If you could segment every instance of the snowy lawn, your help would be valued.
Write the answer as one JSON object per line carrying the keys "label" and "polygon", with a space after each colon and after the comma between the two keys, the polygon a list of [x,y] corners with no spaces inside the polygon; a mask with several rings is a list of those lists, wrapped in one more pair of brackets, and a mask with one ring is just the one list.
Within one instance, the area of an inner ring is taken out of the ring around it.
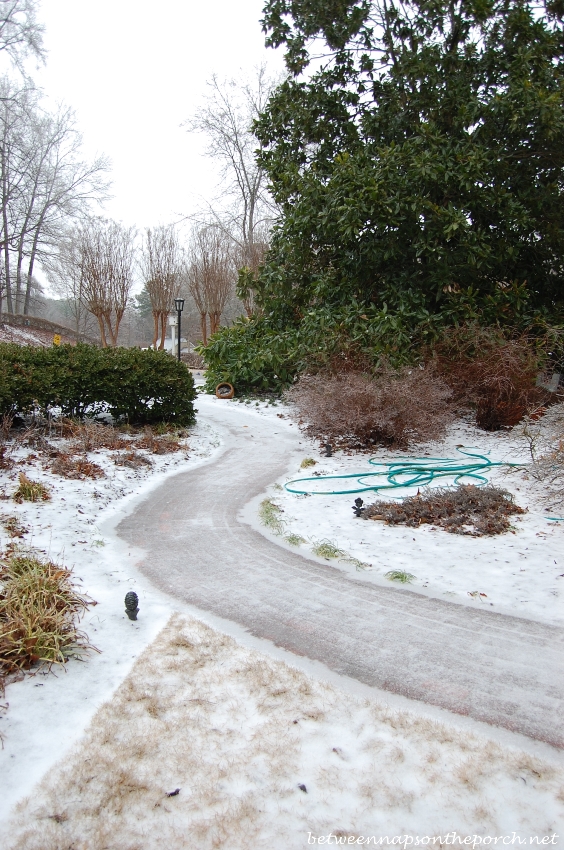
{"label": "snowy lawn", "polygon": [[[86,453],[86,460],[101,467],[104,477],[71,480],[49,472],[48,448],[8,444],[5,458],[15,466],[0,470],[0,552],[12,545],[29,547],[48,558],[73,569],[78,586],[98,603],[89,609],[79,625],[100,653],[89,652],[82,661],[71,659],[63,668],[55,666],[50,674],[46,669],[8,685],[4,699],[0,698],[0,731],[3,747],[0,751],[0,819],[5,816],[11,805],[31,788],[53,761],[80,736],[98,706],[110,696],[128,672],[139,652],[153,640],[170,616],[170,601],[157,591],[134,569],[135,553],[114,537],[113,528],[150,490],[176,473],[206,462],[221,445],[217,434],[205,424],[197,424],[180,443],[180,450],[169,454],[154,454],[148,450],[136,450],[134,460],[128,459],[127,443],[122,451],[100,449]],[[19,472],[49,487],[50,501],[16,503],[12,497],[18,487]],[[124,613],[124,596],[130,589],[138,593],[142,615],[137,622],[129,621]],[[27,531],[22,538],[12,538],[8,532],[13,518]],[[69,440],[51,439],[49,445],[60,450],[68,449]],[[123,461],[140,465],[123,465]]]}
{"label": "snowy lawn", "polygon": [[[321,544],[321,553],[335,551],[330,563],[366,582],[389,583],[384,574],[391,571],[404,571],[416,577],[409,584],[397,586],[467,604],[491,607],[498,611],[560,625],[564,622],[564,522],[549,521],[548,516],[563,516],[562,507],[552,510],[541,485],[534,481],[525,469],[509,471],[503,467],[495,467],[489,476],[490,482],[511,492],[517,504],[527,509],[527,514],[511,517],[512,531],[496,536],[475,537],[452,534],[428,525],[410,528],[355,518],[352,508],[356,495],[294,495],[284,489],[284,483],[297,478],[371,471],[367,455],[337,453],[331,458],[323,457],[319,446],[303,438],[304,459],[311,458],[317,463],[301,470],[298,466],[273,486],[265,496],[280,509],[277,539],[311,552]],[[529,462],[526,444],[511,432],[486,433],[463,421],[457,421],[443,441],[403,452],[380,450],[374,455],[387,463],[403,456],[427,456],[465,460],[457,451],[457,446],[471,447],[487,454],[492,461]],[[322,481],[304,485],[304,489],[343,489],[354,486],[354,481]],[[365,505],[388,496],[362,492]],[[289,420],[283,419],[278,426],[283,428]]]}
{"label": "snowy lawn", "polygon": [[[101,654],[91,653],[84,662],[72,660],[55,674],[44,671],[9,685],[0,710],[0,730],[6,738],[0,756],[0,846],[8,848],[141,848],[164,847],[289,848],[306,846],[311,835],[429,835],[456,829],[459,833],[545,835],[564,832],[562,761],[545,749],[526,752],[491,735],[421,716],[420,706],[403,712],[357,696],[247,648],[185,613],[169,622],[171,602],[135,570],[136,553],[113,535],[114,526],[156,485],[212,457],[221,440],[202,423],[193,429],[180,453],[147,456],[151,463],[132,468],[115,464],[115,453],[103,449],[86,456],[106,473],[96,480],[67,480],[51,473],[31,446],[7,454],[18,465],[0,472],[0,514],[30,529],[21,542],[69,566],[98,605],[90,609],[81,625]],[[561,528],[546,521],[540,498],[522,472],[507,477],[497,471],[494,482],[510,489],[530,512],[515,522],[516,533],[494,538],[459,537],[425,527],[415,531],[354,519],[351,497],[292,496],[274,485],[268,496],[284,510],[281,542],[292,533],[308,539],[303,552],[327,540],[350,556],[373,566],[359,570],[348,561],[331,561],[367,581],[386,582],[383,573],[392,568],[406,569],[417,576],[411,588],[424,593],[453,594],[453,601],[488,605],[552,622],[561,622],[557,596],[562,567]],[[486,435],[459,422],[445,443],[424,449],[433,455],[454,456],[456,443],[491,451],[492,460],[519,458],[510,435]],[[341,455],[321,460],[319,448],[301,436],[304,456],[318,459],[316,467],[290,470],[289,477],[366,469],[365,457]],[[52,501],[17,504],[11,499],[20,471],[51,488]],[[273,422],[273,431],[292,427],[284,406],[244,405]],[[139,594],[141,615],[136,623],[126,619],[122,600],[129,589]],[[2,549],[15,541],[0,526]],[[7,822],[10,807],[27,794],[27,798]],[[486,592],[482,602],[467,593]]]}
{"label": "snowy lawn", "polygon": [[100,708],[86,733],[64,761],[50,770],[34,793],[20,803],[5,831],[4,850],[59,850],[63,848],[141,850],[284,848],[303,848],[330,834],[344,843],[361,837],[438,836],[456,831],[459,836],[516,836],[528,844],[532,835],[559,847],[564,821],[564,774],[561,768],[515,748],[503,747],[480,735],[453,729],[439,722],[384,707],[376,701],[344,693],[332,685],[314,681],[299,670],[247,648],[197,620],[176,615],[141,657],[111,700]]}

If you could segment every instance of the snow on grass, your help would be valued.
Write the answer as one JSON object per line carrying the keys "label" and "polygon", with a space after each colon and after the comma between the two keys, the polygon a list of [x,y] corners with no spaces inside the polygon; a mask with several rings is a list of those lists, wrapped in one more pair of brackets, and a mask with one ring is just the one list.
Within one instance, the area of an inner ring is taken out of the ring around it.
{"label": "snow on grass", "polygon": [[[147,450],[135,450],[147,462],[135,467],[120,465],[124,453],[100,449],[86,453],[86,460],[102,468],[105,477],[77,480],[64,478],[49,471],[49,449],[9,443],[4,458],[9,468],[0,469],[0,552],[15,544],[72,569],[77,588],[99,603],[85,614],[79,626],[100,653],[86,654],[84,662],[74,660],[9,684],[0,703],[0,773],[2,788],[0,795],[0,818],[5,817],[11,806],[32,787],[59,756],[80,736],[98,706],[113,693],[141,651],[153,640],[170,616],[171,602],[135,569],[137,552],[116,539],[113,531],[118,522],[156,486],[172,478],[174,474],[207,462],[221,444],[216,433],[204,423],[199,423],[181,441],[181,450],[170,454],[153,454]],[[49,489],[49,501],[14,501],[21,473]],[[142,615],[138,622],[129,621],[124,610],[124,596],[130,589],[138,593]],[[69,441],[52,438],[50,447],[64,451]]]}
{"label": "snow on grass", "polygon": [[308,845],[308,835],[360,836],[439,835],[455,830],[462,835],[510,835],[515,831],[521,838],[561,834],[564,817],[564,774],[561,768],[515,748],[502,747],[481,735],[448,728],[440,722],[385,707],[374,700],[344,693],[329,683],[316,682],[297,669],[241,645],[199,621],[177,614],[139,659],[112,699],[99,709],[85,735],[64,760],[49,771],[32,795],[20,803],[4,831],[4,850],[59,850],[76,846],[79,850],[177,848],[285,848],[302,848]]}
{"label": "snow on grass", "polygon": [[[459,603],[492,607],[497,611],[560,625],[564,622],[564,589],[564,522],[548,521],[546,516],[562,516],[543,501],[543,490],[524,468],[509,472],[503,467],[494,468],[489,476],[491,483],[511,492],[517,504],[529,510],[526,514],[512,518],[512,532],[492,537],[474,537],[453,535],[427,525],[414,529],[355,518],[352,508],[356,495],[294,495],[283,489],[285,481],[306,477],[369,471],[368,455],[339,453],[330,458],[323,457],[319,447],[303,437],[303,457],[284,479],[280,479],[265,496],[278,508],[283,519],[283,534],[289,542],[305,540],[302,549],[314,552],[321,539],[328,547],[345,552],[347,557],[331,560],[332,564],[366,582],[386,583],[385,573],[403,571],[415,576],[408,589],[443,597]],[[526,464],[530,459],[525,442],[506,432],[486,433],[463,421],[457,421],[442,441],[416,448],[412,452],[374,451],[379,459],[388,462],[405,455],[457,458],[457,446],[473,447],[487,454],[492,461],[506,461]],[[383,497],[370,492],[360,494],[366,505]],[[299,463],[308,458],[318,461],[312,469],[302,469]],[[353,486],[350,482],[333,481],[325,489]],[[277,413],[287,417],[288,410],[281,407]],[[278,427],[288,426],[285,419]]]}
{"label": "snow on grass", "polygon": [[[17,462],[11,470],[0,470],[0,513],[8,518],[0,533],[2,549],[10,543],[9,529],[28,528],[24,543],[73,568],[84,589],[98,601],[81,625],[101,652],[82,663],[72,660],[54,675],[45,671],[10,685],[0,707],[0,731],[6,736],[0,756],[0,819],[27,794],[0,837],[3,850],[118,847],[124,850],[159,848],[305,848],[310,830],[313,834],[365,835],[434,834],[454,829],[462,833],[548,835],[563,828],[561,769],[518,749],[418,715],[391,709],[315,680],[293,668],[251,650],[194,619],[176,616],[152,644],[170,617],[171,602],[135,569],[137,553],[114,537],[114,526],[155,486],[212,456],[220,441],[206,425],[196,426],[181,453],[158,456],[145,452],[151,464],[132,468],[115,465],[113,453],[101,449],[86,456],[106,473],[99,479],[67,480],[50,473],[32,448],[20,447],[8,456]],[[386,582],[384,573],[396,569],[416,575],[410,590],[450,594],[455,601],[511,607],[512,613],[557,622],[553,559],[561,565],[561,528],[547,523],[522,472],[509,477],[496,473],[494,482],[513,491],[520,505],[532,507],[512,535],[490,538],[458,538],[426,527],[412,531],[354,519],[351,497],[295,497],[282,490],[280,481],[263,497],[280,506],[285,545],[301,546],[306,554],[319,541],[349,557],[330,561],[366,581]],[[453,456],[457,443],[491,450],[492,459],[516,459],[508,435],[488,435],[460,422],[442,445],[428,448],[430,455]],[[366,469],[364,456],[321,458],[319,448],[303,437],[303,456],[317,459],[315,470],[330,473]],[[49,502],[16,504],[12,499],[20,471],[51,488]],[[286,407],[245,404],[256,416],[272,418],[273,429],[298,428],[287,419]],[[142,617],[128,622],[123,609],[124,594],[133,589],[139,594]],[[488,593],[485,603],[467,593]],[[237,402],[208,399],[219,406]]]}

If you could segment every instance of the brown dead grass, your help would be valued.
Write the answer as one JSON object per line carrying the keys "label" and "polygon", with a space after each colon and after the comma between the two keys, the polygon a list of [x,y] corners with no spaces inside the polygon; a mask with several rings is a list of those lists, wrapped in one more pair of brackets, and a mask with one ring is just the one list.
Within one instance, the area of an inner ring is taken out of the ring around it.
{"label": "brown dead grass", "polygon": [[126,437],[114,426],[90,422],[81,422],[73,420],[62,420],[60,427],[60,436],[70,440],[70,446],[84,454],[98,449],[121,450],[127,442]]}
{"label": "brown dead grass", "polygon": [[105,476],[103,469],[97,464],[90,461],[85,457],[76,457],[64,452],[57,452],[55,459],[51,462],[50,471],[54,474],[70,479],[82,480],[86,478],[97,479]]}
{"label": "brown dead grass", "polygon": [[23,538],[30,530],[25,526],[23,524],[19,518],[15,516],[1,515],[0,518],[0,522],[11,539],[18,538]]}
{"label": "brown dead grass", "polygon": [[509,516],[516,514],[522,514],[526,511],[514,503],[512,495],[508,491],[492,486],[461,485],[456,488],[435,488],[405,499],[400,502],[392,501],[378,501],[364,508],[361,513],[362,519],[381,520],[390,525],[402,524],[412,528],[427,524],[443,528],[450,533],[474,536],[494,535],[506,532],[510,527]]}
{"label": "brown dead grass", "polygon": [[[5,850],[151,850],[283,848],[303,848],[309,830],[318,834],[390,834],[407,831],[440,832],[428,809],[446,811],[452,828],[473,832],[475,808],[487,806],[493,828],[506,821],[508,800],[515,813],[512,829],[536,829],[553,819],[561,777],[553,767],[518,751],[507,752],[493,742],[344,693],[329,685],[313,681],[300,671],[249,650],[198,621],[175,615],[151,647],[143,654],[110,702],[100,708],[82,741],[72,751],[17,808],[6,830]],[[535,771],[534,781],[524,786],[523,770]],[[497,800],[495,787],[504,789]]]}

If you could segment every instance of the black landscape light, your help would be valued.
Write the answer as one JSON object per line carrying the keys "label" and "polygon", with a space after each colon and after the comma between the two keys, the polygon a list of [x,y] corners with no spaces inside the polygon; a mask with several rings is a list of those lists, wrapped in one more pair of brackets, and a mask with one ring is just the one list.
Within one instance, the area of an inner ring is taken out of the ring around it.
{"label": "black landscape light", "polygon": [[361,518],[361,513],[363,505],[363,500],[359,497],[355,499],[355,503],[352,507],[352,508],[355,513],[355,517],[359,518],[360,516]]}
{"label": "black landscape light", "polygon": [[331,443],[326,443],[325,445],[324,443],[325,453],[324,457],[332,457],[332,450],[333,448]]}
{"label": "black landscape light", "polygon": [[175,298],[175,308],[177,312],[178,322],[178,333],[177,354],[179,363],[181,359],[181,314],[184,308],[185,299],[179,298]]}
{"label": "black landscape light", "polygon": [[137,614],[139,610],[138,603],[138,597],[136,593],[131,591],[126,594],[125,599],[125,611],[130,620],[137,620]]}

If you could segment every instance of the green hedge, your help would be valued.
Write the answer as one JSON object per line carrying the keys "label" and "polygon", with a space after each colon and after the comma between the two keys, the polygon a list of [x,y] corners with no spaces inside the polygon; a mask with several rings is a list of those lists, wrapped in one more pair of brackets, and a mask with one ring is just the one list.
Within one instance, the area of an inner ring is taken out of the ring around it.
{"label": "green hedge", "polygon": [[84,344],[55,346],[50,348],[26,347],[8,343],[0,343],[0,414],[26,414],[35,409],[45,414],[50,408],[59,407],[64,416],[79,417],[107,412],[114,418],[134,423],[148,423],[169,422],[184,425],[192,423],[195,418],[193,403],[196,396],[192,375],[185,366],[166,353],[150,350],[115,348],[100,349]]}

